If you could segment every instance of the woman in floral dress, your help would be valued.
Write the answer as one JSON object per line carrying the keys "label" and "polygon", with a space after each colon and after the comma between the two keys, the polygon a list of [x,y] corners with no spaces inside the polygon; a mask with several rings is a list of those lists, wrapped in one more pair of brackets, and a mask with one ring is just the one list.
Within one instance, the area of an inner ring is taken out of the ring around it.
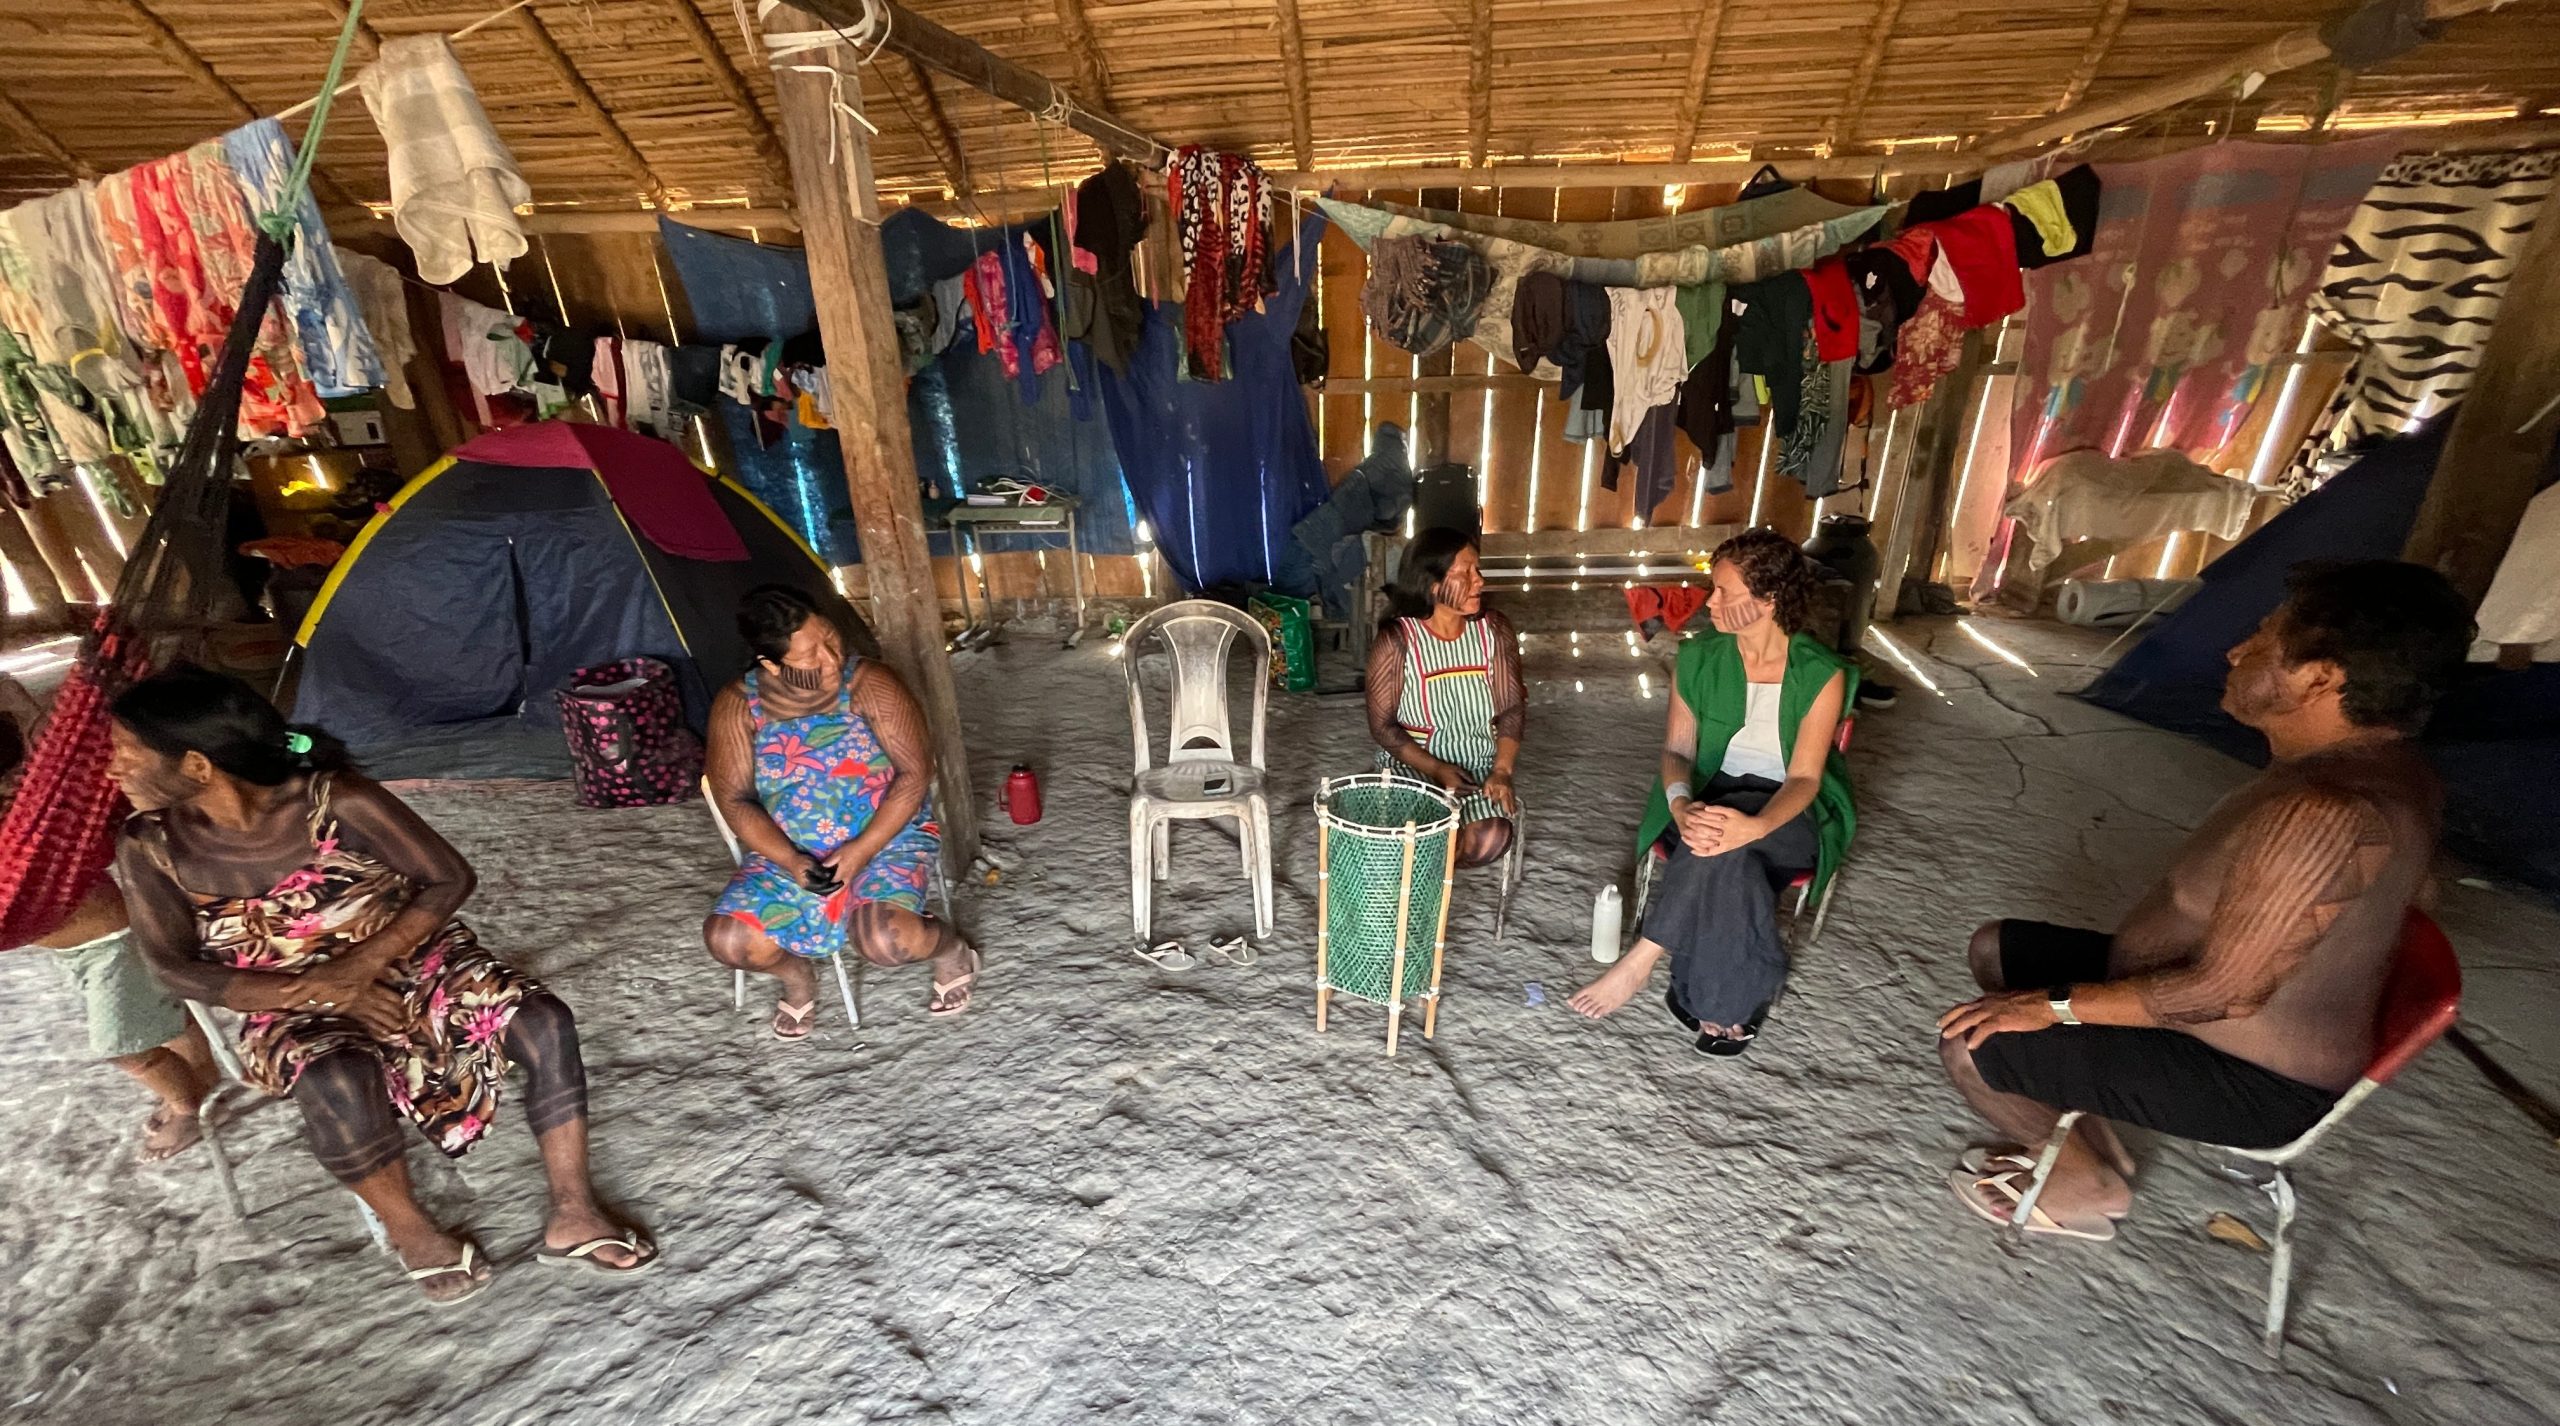
{"label": "woman in floral dress", "polygon": [[653,1263],[656,1247],[600,1210],[588,1175],[584,1069],[570,1012],[552,993],[484,950],[455,913],[475,885],[470,864],[401,801],[345,767],[343,751],[322,733],[292,728],[253,689],[231,677],[186,667],[140,681],[113,704],[111,775],[138,810],[124,830],[117,857],[139,948],[160,979],[183,996],[241,1013],[240,1060],[253,1087],[297,1103],[320,1161],[373,1210],[422,1293],[441,1304],[481,1291],[491,1274],[477,1245],[440,1229],[416,1203],[405,1169],[403,1117],[447,1155],[460,1157],[499,1118],[502,1081],[513,1063],[529,1072],[525,1110],[544,1159],[552,1208],[538,1260],[622,1276]]}
{"label": "woman in floral dress", "polygon": [[711,714],[707,770],[712,796],[743,852],[740,866],[705,924],[705,944],[720,963],[773,976],[782,987],[770,1031],[787,1042],[807,1038],[816,1016],[817,980],[810,963],[852,948],[877,966],[932,962],[931,1014],[948,1017],[968,1009],[980,958],[948,924],[924,913],[930,868],[940,844],[928,803],[934,763],[922,713],[895,674],[881,663],[848,654],[843,634],[804,592],[771,584],[749,592],[739,608],[739,629],[755,655],[755,666],[719,694]]}

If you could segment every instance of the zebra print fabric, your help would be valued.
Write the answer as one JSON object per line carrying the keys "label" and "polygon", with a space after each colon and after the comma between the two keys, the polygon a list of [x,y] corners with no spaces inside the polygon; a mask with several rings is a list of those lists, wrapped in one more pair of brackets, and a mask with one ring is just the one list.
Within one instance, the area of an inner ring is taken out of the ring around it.
{"label": "zebra print fabric", "polygon": [[2486,154],[2402,155],[2386,168],[2341,235],[2310,305],[2319,318],[2361,348],[2359,360],[2331,402],[2325,436],[2311,443],[2287,493],[2304,494],[2326,475],[2330,457],[2373,435],[2405,433],[2467,392],[2519,254],[2560,173],[2560,150]]}

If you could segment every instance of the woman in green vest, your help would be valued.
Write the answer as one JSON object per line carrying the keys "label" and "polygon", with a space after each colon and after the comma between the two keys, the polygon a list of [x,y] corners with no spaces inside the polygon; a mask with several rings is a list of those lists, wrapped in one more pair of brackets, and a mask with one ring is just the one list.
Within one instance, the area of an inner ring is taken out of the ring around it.
{"label": "woman in green vest", "polygon": [[1708,609],[1716,632],[1686,642],[1676,664],[1668,733],[1638,848],[1647,857],[1661,843],[1669,853],[1634,950],[1570,1001],[1576,1011],[1595,1018],[1615,1012],[1645,987],[1656,964],[1667,955],[1673,964],[1667,1002],[1673,1016],[1697,1033],[1700,1052],[1736,1056],[1746,1050],[1786,979],[1787,957],[1775,920],[1777,894],[1797,874],[1813,872],[1818,897],[1855,828],[1850,791],[1832,742],[1856,678],[1855,667],[1803,631],[1816,576],[1802,553],[1782,535],[1762,527],[1728,539],[1713,555]]}

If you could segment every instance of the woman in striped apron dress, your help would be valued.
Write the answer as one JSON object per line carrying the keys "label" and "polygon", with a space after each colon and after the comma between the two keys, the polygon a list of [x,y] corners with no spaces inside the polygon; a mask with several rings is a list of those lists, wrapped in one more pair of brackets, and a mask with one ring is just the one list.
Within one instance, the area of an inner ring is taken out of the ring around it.
{"label": "woman in striped apron dress", "polygon": [[1391,612],[1372,648],[1367,667],[1367,705],[1371,735],[1382,750],[1378,767],[1439,786],[1460,798],[1462,829],[1458,855],[1461,866],[1481,866],[1500,859],[1510,846],[1519,803],[1512,784],[1524,725],[1524,701],[1516,635],[1505,617],[1481,609],[1484,584],[1472,535],[1436,527],[1413,539],[1390,595]]}

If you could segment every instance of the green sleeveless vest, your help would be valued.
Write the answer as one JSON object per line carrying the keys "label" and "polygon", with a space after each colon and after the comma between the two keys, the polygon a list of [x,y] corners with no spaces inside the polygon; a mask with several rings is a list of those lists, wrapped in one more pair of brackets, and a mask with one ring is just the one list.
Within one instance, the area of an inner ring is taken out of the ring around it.
{"label": "green sleeveless vest", "polygon": [[[1694,785],[1702,788],[1721,765],[1728,743],[1740,731],[1747,709],[1747,679],[1736,637],[1711,631],[1687,641],[1676,660],[1673,682],[1698,721]],[[1797,728],[1833,674],[1845,674],[1842,718],[1853,716],[1860,670],[1805,632],[1791,636],[1787,665],[1780,684],[1780,735],[1783,753],[1792,764]],[[1835,748],[1828,757],[1812,807],[1819,846],[1812,893],[1817,902],[1825,893],[1854,834],[1857,815],[1844,759]],[[1664,787],[1658,775],[1652,785],[1638,843],[1639,856],[1644,856],[1671,825]]]}

